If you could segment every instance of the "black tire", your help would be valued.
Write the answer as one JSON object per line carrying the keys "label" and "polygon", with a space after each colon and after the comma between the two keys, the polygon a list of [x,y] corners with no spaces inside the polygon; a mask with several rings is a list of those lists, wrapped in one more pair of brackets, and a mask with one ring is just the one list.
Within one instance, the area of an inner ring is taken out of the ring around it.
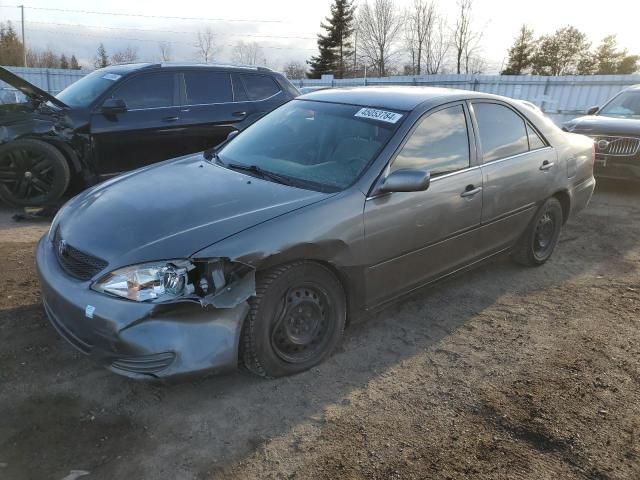
{"label": "black tire", "polygon": [[538,266],[544,264],[551,256],[557,244],[563,222],[563,212],[561,204],[555,197],[551,197],[541,206],[512,252],[512,257],[514,261],[526,266]]}
{"label": "black tire", "polygon": [[37,206],[44,206],[53,204],[63,196],[70,182],[70,171],[69,166],[64,156],[58,149],[43,141],[32,139],[20,139],[8,143],[0,147],[0,200],[10,205],[18,207]]}
{"label": "black tire", "polygon": [[301,261],[272,268],[258,274],[256,282],[256,296],[250,299],[250,311],[244,323],[240,347],[242,360],[249,371],[264,377],[280,377],[302,372],[320,363],[330,355],[342,337],[346,320],[346,303],[345,294],[339,281],[329,269],[315,262]]}

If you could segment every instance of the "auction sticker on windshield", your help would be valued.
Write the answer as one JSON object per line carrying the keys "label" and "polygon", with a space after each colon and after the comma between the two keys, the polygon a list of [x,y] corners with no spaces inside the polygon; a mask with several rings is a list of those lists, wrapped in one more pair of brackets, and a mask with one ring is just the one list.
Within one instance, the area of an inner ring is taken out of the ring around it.
{"label": "auction sticker on windshield", "polygon": [[109,73],[106,74],[102,76],[104,77],[101,78],[112,81],[116,81],[121,78],[121,75]]}
{"label": "auction sticker on windshield", "polygon": [[403,115],[398,113],[387,111],[370,108],[361,108],[354,116],[356,117],[372,119],[389,123],[395,124]]}

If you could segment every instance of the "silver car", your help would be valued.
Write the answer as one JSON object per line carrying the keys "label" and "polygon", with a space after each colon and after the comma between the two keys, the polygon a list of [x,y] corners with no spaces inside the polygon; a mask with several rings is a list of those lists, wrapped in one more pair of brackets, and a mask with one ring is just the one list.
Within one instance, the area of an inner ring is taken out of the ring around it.
{"label": "silver car", "polygon": [[132,377],[168,377],[190,373],[225,371],[241,363],[258,375],[275,377],[303,371],[327,358],[338,343],[349,320],[398,300],[408,293],[497,255],[510,254],[518,263],[539,266],[550,258],[564,222],[588,203],[594,189],[592,140],[562,131],[540,113],[507,98],[467,91],[416,87],[368,88],[322,90],[300,97],[276,109],[217,149],[150,166],[115,178],[75,197],[61,209],[36,251],[44,305],[52,324],[74,347],[118,373]]}

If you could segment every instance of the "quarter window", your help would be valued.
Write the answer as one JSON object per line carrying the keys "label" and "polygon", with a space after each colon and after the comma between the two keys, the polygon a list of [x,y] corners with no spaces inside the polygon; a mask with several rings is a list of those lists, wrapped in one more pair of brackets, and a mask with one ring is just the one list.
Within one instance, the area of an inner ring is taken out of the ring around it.
{"label": "quarter window", "polygon": [[534,150],[546,147],[545,143],[533,128],[528,124],[526,126],[528,135],[529,143],[529,149]]}
{"label": "quarter window", "polygon": [[411,135],[391,166],[391,171],[404,168],[415,168],[427,170],[433,175],[443,174],[466,168],[470,166],[469,142],[466,119],[463,107],[459,105],[440,110],[423,119]]}
{"label": "quarter window", "polygon": [[247,74],[240,75],[240,76],[245,87],[249,99],[255,101],[266,99],[274,95],[280,91],[279,87],[271,77],[265,75]]}
{"label": "quarter window", "polygon": [[141,109],[165,107],[169,107],[174,105],[174,75],[171,73],[153,73],[138,76],[126,82],[113,93],[112,97],[124,100],[129,109]]}
{"label": "quarter window", "polygon": [[229,102],[233,101],[232,88],[229,74],[220,72],[196,71],[188,71],[184,73],[186,92],[186,104],[191,105],[221,103]]}
{"label": "quarter window", "polygon": [[512,110],[502,105],[490,103],[474,103],[473,108],[478,125],[480,141],[483,153],[483,163],[523,153],[528,151],[527,133],[524,120]]}

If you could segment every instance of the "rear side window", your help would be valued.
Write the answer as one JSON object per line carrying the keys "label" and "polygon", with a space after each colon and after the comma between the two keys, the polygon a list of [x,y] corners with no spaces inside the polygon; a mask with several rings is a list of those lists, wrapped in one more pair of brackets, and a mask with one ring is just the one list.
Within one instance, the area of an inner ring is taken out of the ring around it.
{"label": "rear side window", "polygon": [[196,71],[186,71],[184,75],[186,91],[186,104],[191,105],[233,102],[232,90],[230,77],[228,73],[218,72]]}
{"label": "rear side window", "polygon": [[415,168],[427,170],[433,175],[443,174],[467,168],[470,164],[469,141],[465,114],[462,106],[458,105],[440,110],[423,119],[411,135],[391,166],[391,171],[403,168]]}
{"label": "rear side window", "polygon": [[169,107],[174,105],[174,73],[151,73],[137,76],[125,83],[115,91],[111,97],[124,100],[129,109],[143,109],[152,108]]}
{"label": "rear side window", "polygon": [[483,159],[484,163],[529,151],[527,132],[524,120],[512,110],[502,105],[489,103],[474,103],[473,108],[478,125],[480,141],[483,153]]}
{"label": "rear side window", "polygon": [[266,99],[276,94],[280,91],[280,88],[273,78],[267,75],[247,74],[242,74],[240,77],[243,83],[249,99],[254,101]]}
{"label": "rear side window", "polygon": [[545,143],[533,128],[528,124],[526,126],[528,135],[529,143],[529,149],[534,150],[546,147]]}

